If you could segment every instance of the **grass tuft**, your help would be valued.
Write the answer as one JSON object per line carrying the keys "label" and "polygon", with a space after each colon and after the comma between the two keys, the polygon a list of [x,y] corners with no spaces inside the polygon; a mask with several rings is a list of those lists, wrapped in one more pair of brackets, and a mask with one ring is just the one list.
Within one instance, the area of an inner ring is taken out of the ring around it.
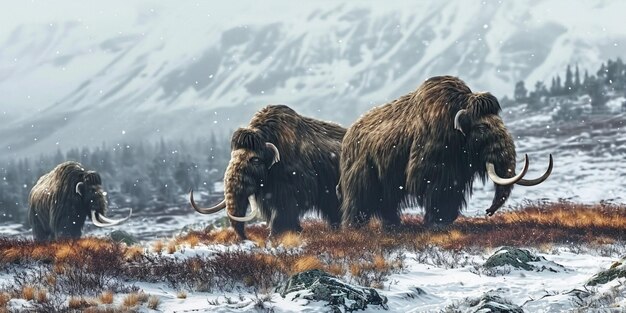
{"label": "grass tuft", "polygon": [[159,306],[160,306],[161,302],[160,298],[155,296],[150,296],[147,302],[147,307],[150,309],[154,310],[158,310]]}
{"label": "grass tuft", "polygon": [[101,293],[99,297],[100,303],[105,304],[112,304],[114,300],[114,293],[110,291],[106,291],[102,293]]}
{"label": "grass tuft", "polygon": [[25,300],[30,301],[35,299],[36,291],[37,291],[36,288],[30,285],[26,285],[22,287],[21,293],[21,297]]}
{"label": "grass tuft", "polygon": [[291,268],[290,274],[293,274],[305,271],[316,269],[324,269],[324,265],[317,257],[310,255],[304,255],[296,260],[293,264]]}

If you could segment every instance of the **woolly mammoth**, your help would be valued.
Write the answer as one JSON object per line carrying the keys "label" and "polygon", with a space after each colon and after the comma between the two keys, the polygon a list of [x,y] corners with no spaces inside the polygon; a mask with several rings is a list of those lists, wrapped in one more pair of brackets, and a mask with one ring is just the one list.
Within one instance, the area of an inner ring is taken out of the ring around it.
{"label": "woolly mammoth", "polygon": [[[316,211],[333,226],[337,226],[341,223],[338,200],[335,191],[339,176],[339,158],[342,138],[345,134],[345,129],[335,124],[321,121],[299,115],[289,107],[282,105],[270,105],[257,112],[247,127],[236,129],[231,140],[231,158],[224,176],[225,199],[215,206],[208,208],[199,208],[193,200],[193,190],[190,194],[190,202],[196,211],[205,214],[215,213],[225,209],[233,227],[240,238],[245,240],[244,224],[259,214],[268,222],[272,236],[287,231],[301,231],[299,218],[308,211]],[[248,204],[252,211],[246,215]]]}
{"label": "woolly mammoth", "polygon": [[107,208],[106,193],[102,189],[100,176],[97,172],[84,170],[81,164],[74,162],[65,162],[57,166],[50,172],[41,176],[32,189],[29,196],[29,218],[35,240],[42,241],[64,238],[80,238],[87,215],[91,218],[93,224],[99,227],[103,227],[116,225],[130,218],[132,210],[127,217],[119,220],[114,220],[106,217],[105,212]]}
{"label": "woolly mammoth", "polygon": [[488,93],[473,93],[462,80],[448,75],[427,79],[417,90],[387,104],[370,110],[349,128],[343,141],[339,190],[343,198],[341,210],[344,225],[360,226],[376,215],[385,225],[394,226],[400,224],[400,209],[403,205],[416,203],[425,209],[424,221],[427,225],[452,223],[466,204],[466,196],[471,195],[474,177],[489,178],[495,183],[495,193],[491,206],[486,210],[489,215],[494,214],[507,200],[514,185],[532,186],[541,183],[550,175],[552,168],[552,158],[551,154],[547,172],[537,179],[527,180],[523,178],[528,168],[528,159],[524,155],[524,167],[515,175],[516,155],[513,139],[499,116],[500,106],[496,98]]}

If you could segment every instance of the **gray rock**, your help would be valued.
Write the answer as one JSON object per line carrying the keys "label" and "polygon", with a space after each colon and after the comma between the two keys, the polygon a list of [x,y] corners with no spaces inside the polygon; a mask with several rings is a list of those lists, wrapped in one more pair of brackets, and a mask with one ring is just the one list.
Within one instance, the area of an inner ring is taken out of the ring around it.
{"label": "gray rock", "polygon": [[130,246],[139,243],[139,239],[138,241],[134,236],[129,233],[125,231],[120,230],[116,230],[111,232],[109,236],[113,241],[117,242],[121,242],[125,243]]}
{"label": "gray rock", "polygon": [[591,286],[595,286],[600,284],[604,284],[617,278],[626,277],[626,257],[624,257],[618,261],[614,262],[609,269],[600,272],[596,274],[591,278],[587,281],[586,285]]}
{"label": "gray rock", "polygon": [[506,267],[510,267],[530,271],[543,271],[547,270],[553,272],[560,272],[566,269],[561,265],[547,260],[543,257],[537,256],[531,253],[530,251],[513,247],[502,247],[496,251],[493,255],[489,257],[483,266],[486,269],[492,269]]}
{"label": "gray rock", "polygon": [[495,294],[488,292],[479,298],[469,301],[470,312],[477,313],[524,313],[523,309],[519,306],[512,303],[510,301]]}
{"label": "gray rock", "polygon": [[336,277],[320,270],[311,270],[293,275],[283,284],[277,287],[275,291],[280,293],[283,298],[290,294],[295,298],[301,298],[314,301],[327,301],[331,312],[351,312],[364,309],[371,305],[376,305],[388,310],[387,304],[387,298],[378,294],[375,289],[352,285],[343,282]]}

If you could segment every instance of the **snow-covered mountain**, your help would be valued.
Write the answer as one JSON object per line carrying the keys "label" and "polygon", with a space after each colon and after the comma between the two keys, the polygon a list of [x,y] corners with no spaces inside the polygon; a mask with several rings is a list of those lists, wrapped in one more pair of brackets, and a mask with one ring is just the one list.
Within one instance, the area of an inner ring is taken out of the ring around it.
{"label": "snow-covered mountain", "polygon": [[499,96],[511,94],[514,82],[523,79],[530,82],[546,79],[563,70],[568,63],[578,63],[581,68],[595,69],[606,58],[620,56],[626,43],[626,29],[621,24],[626,2],[620,1],[524,1],[295,1],[252,1],[159,3],[141,2],[22,2],[4,6],[0,13],[0,147],[3,155],[30,155],[90,144],[112,143],[207,135],[210,130],[227,134],[236,127],[247,122],[254,111],[269,103],[288,104],[302,113],[348,125],[363,111],[415,89],[426,77],[443,74],[459,75],[475,90],[488,90]]}

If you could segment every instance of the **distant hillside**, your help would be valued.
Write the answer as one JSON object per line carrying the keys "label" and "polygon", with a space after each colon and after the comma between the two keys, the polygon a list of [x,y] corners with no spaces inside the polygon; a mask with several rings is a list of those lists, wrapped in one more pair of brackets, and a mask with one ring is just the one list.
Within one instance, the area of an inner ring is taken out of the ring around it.
{"label": "distant hillside", "polygon": [[201,137],[213,131],[225,137],[237,126],[246,123],[254,111],[269,103],[289,104],[302,113],[348,125],[363,111],[413,90],[427,77],[444,74],[460,75],[474,90],[489,90],[499,97],[512,94],[513,82],[543,80],[572,63],[584,68],[595,68],[604,60],[622,55],[626,31],[621,22],[626,2],[588,2],[552,1],[518,2],[450,1],[446,2],[364,1],[312,1],[307,3],[278,0],[270,2],[243,1],[186,3],[149,3],[114,1],[97,5],[72,2],[41,2],[16,4],[1,13],[0,56],[0,156],[30,156],[85,146],[97,147],[104,141],[113,144],[132,142]]}

